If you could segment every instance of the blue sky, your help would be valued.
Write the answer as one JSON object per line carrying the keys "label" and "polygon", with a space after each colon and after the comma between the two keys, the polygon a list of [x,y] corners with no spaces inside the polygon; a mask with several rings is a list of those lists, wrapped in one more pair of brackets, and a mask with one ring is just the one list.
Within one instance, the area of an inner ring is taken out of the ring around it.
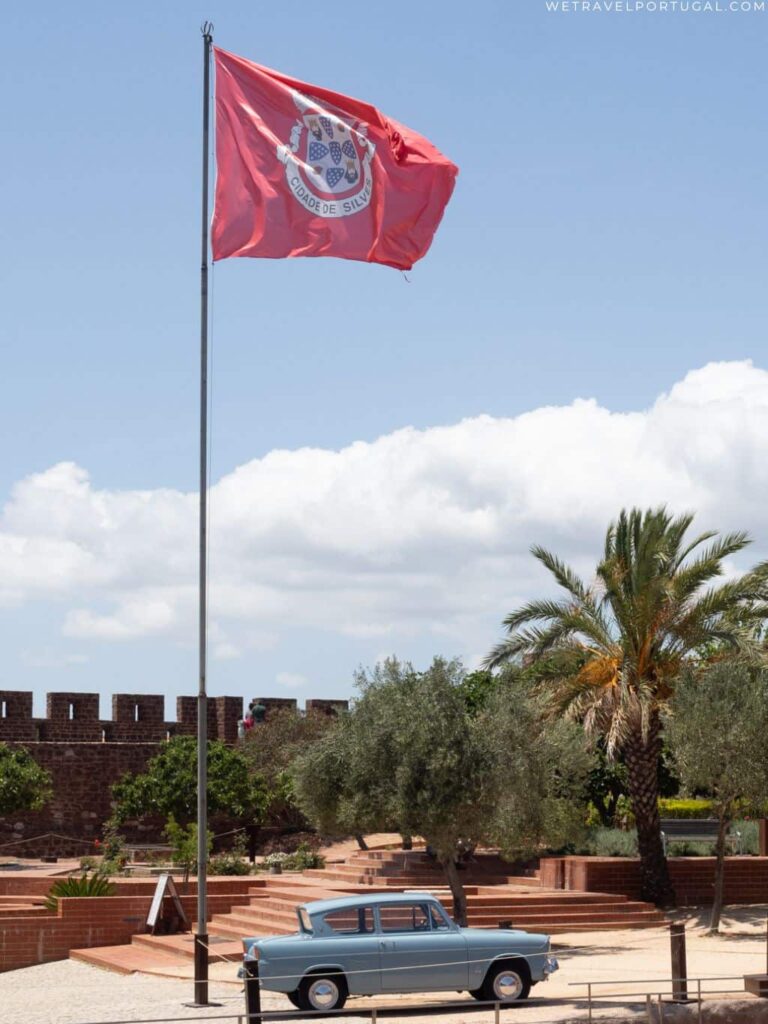
{"label": "blue sky", "polygon": [[[364,98],[425,135],[461,167],[457,188],[431,251],[406,279],[386,268],[329,260],[223,261],[214,272],[212,469],[214,481],[234,479],[212,502],[212,529],[239,531],[237,544],[219,536],[211,567],[229,593],[213,600],[212,692],[345,696],[355,667],[393,650],[421,661],[438,651],[474,659],[487,649],[509,604],[546,583],[524,561],[529,543],[550,536],[586,566],[603,526],[623,501],[676,500],[702,509],[722,528],[741,527],[744,504],[718,505],[719,486],[701,486],[700,452],[688,453],[686,492],[645,485],[642,473],[595,509],[581,509],[578,498],[623,456],[585,436],[566,511],[557,522],[514,510],[522,455],[508,435],[494,440],[510,473],[499,519],[468,553],[464,528],[442,533],[449,507],[496,508],[472,473],[476,461],[498,480],[476,431],[450,433],[462,420],[486,414],[499,424],[528,413],[553,425],[544,408],[594,398],[619,433],[691,372],[713,363],[743,361],[736,375],[715,368],[684,386],[681,419],[655,426],[667,466],[674,464],[692,407],[722,406],[717,381],[731,380],[726,398],[743,428],[744,394],[762,394],[766,333],[765,47],[768,13],[549,13],[542,2],[400,2],[359,8],[166,1],[160,4],[17,5],[4,14],[3,350],[0,493],[10,545],[35,543],[43,554],[17,550],[0,605],[0,634],[5,654],[0,686],[11,689],[192,693],[196,685],[188,565],[164,560],[170,537],[187,536],[189,496],[196,486],[201,63],[200,22],[213,20],[217,45],[307,80]],[[413,472],[390,489],[392,467],[375,442],[407,426]],[[129,509],[134,492],[174,497],[166,534],[154,534],[158,508],[145,520]],[[375,523],[354,555],[316,526],[335,517],[351,531]],[[257,471],[244,492],[236,471],[278,449],[291,453],[278,473]],[[530,444],[543,444],[525,487],[552,480],[552,453],[542,426]],[[14,486],[67,462],[85,472],[37,478],[32,497],[13,499]],[[338,468],[329,454],[356,443],[366,468]],[[748,416],[750,445],[739,466],[761,464],[760,432]],[[76,504],[62,523],[62,497],[75,489],[94,519]],[[756,483],[745,468],[735,485],[751,500]],[[725,425],[713,445],[722,466],[728,455]],[[424,494],[418,510],[392,495]]]}

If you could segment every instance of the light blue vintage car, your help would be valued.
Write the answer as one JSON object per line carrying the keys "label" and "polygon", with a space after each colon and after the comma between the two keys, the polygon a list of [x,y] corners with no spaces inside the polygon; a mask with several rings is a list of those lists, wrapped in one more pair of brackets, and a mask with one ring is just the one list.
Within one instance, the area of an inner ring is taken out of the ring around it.
{"label": "light blue vintage car", "polygon": [[550,936],[508,929],[493,930],[457,927],[436,898],[428,893],[397,893],[347,897],[310,902],[297,908],[299,931],[293,935],[243,939],[246,961],[258,960],[260,983],[267,990],[285,993],[293,1004],[304,1011],[342,1009],[349,995],[468,990],[477,999],[509,1002],[527,998],[532,985],[544,980],[559,967],[550,953]]}

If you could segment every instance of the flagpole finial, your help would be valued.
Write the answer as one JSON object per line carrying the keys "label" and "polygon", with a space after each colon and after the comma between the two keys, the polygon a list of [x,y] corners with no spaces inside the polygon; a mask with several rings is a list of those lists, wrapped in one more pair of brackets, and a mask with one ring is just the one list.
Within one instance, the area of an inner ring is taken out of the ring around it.
{"label": "flagpole finial", "polygon": [[206,21],[201,25],[201,34],[205,37],[212,39],[214,26],[212,22]]}

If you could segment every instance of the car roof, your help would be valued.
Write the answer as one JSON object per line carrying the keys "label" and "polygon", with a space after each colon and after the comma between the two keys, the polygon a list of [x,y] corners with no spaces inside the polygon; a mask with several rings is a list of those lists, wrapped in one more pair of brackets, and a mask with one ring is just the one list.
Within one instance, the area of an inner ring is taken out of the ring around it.
{"label": "car roof", "polygon": [[369,895],[359,895],[320,900],[309,902],[302,905],[310,916],[321,914],[335,910],[352,909],[362,906],[366,906],[429,900],[435,902],[437,898],[428,892],[408,891],[410,892],[386,893],[373,893]]}

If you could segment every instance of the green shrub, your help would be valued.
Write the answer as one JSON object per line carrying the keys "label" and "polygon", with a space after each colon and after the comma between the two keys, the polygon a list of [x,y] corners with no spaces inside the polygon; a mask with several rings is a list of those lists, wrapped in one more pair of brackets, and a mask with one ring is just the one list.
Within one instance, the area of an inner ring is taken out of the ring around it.
{"label": "green shrub", "polygon": [[251,866],[249,862],[229,852],[225,852],[212,858],[209,865],[210,873],[216,875],[239,876],[249,875],[251,872]]}
{"label": "green shrub", "polygon": [[284,869],[298,871],[310,869],[322,868],[326,865],[323,857],[310,849],[309,845],[305,842],[299,844],[296,851],[288,856],[286,861],[283,865]]}
{"label": "green shrub", "polygon": [[264,858],[263,867],[269,869],[272,865],[279,864],[284,871],[302,871],[310,869],[321,868],[325,866],[325,859],[320,855],[311,849],[307,843],[303,842],[299,845],[294,853],[274,852]]}
{"label": "green shrub", "polygon": [[741,849],[744,854],[759,855],[759,829],[758,822],[754,820],[739,819],[733,822],[731,833],[739,832],[741,836]]}
{"label": "green shrub", "polygon": [[637,836],[635,830],[627,831],[616,829],[599,828],[593,831],[589,836],[585,845],[586,852],[591,855],[606,857],[634,857],[638,856]]}
{"label": "green shrub", "polygon": [[238,834],[231,849],[212,858],[210,862],[210,869],[213,874],[235,876],[243,876],[251,873],[251,866],[246,857],[246,849],[245,838],[242,834]]}
{"label": "green shrub", "polygon": [[659,810],[661,818],[688,819],[705,819],[715,816],[711,800],[701,799],[688,799],[672,798],[659,800]]}
{"label": "green shrub", "polygon": [[677,841],[669,840],[667,848],[667,853],[668,857],[682,857],[713,856],[715,851],[714,843],[702,841],[691,842],[682,840]]}
{"label": "green shrub", "polygon": [[98,874],[76,877],[70,877],[58,880],[53,884],[45,901],[45,907],[50,910],[56,910],[58,906],[58,899],[64,897],[96,897],[111,896],[115,894],[116,886]]}

